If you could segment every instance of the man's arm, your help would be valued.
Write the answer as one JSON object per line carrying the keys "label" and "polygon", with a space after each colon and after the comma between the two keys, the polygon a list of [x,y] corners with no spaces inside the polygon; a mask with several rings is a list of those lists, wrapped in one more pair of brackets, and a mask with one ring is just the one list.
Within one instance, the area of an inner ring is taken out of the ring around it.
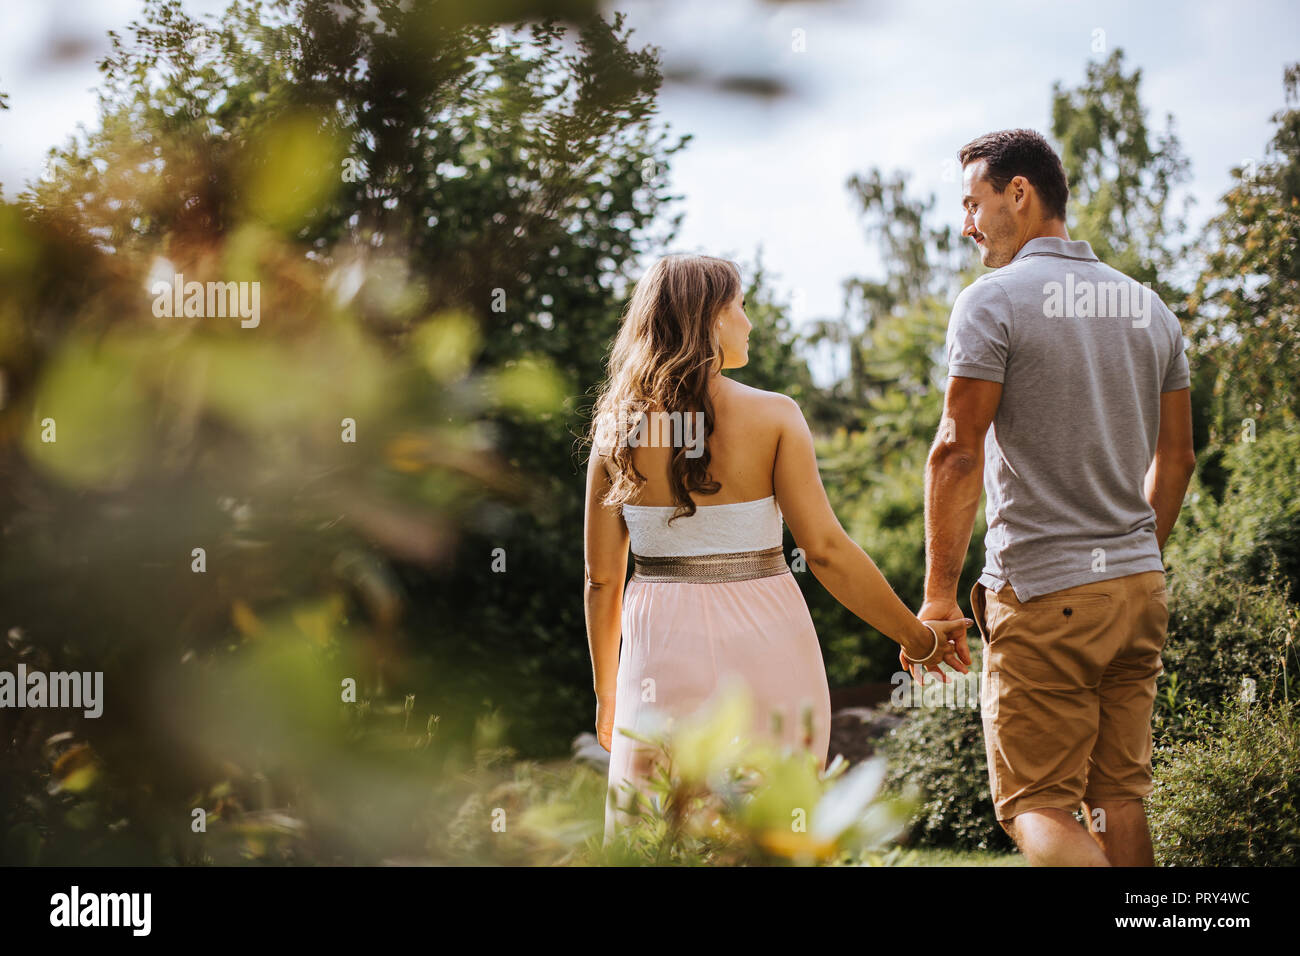
{"label": "man's arm", "polygon": [[[927,460],[925,486],[926,572],[925,581],[925,604],[918,616],[924,619],[962,617],[957,602],[957,585],[970,540],[983,483],[984,440],[1000,402],[1003,386],[999,382],[952,376],[947,387],[943,419]],[[963,660],[971,662],[964,635],[958,646]]]}
{"label": "man's arm", "polygon": [[1161,393],[1160,402],[1160,424],[1155,455],[1145,479],[1145,497],[1156,513],[1156,534],[1161,551],[1176,522],[1191,477],[1195,470],[1196,460],[1193,442],[1190,388]]}

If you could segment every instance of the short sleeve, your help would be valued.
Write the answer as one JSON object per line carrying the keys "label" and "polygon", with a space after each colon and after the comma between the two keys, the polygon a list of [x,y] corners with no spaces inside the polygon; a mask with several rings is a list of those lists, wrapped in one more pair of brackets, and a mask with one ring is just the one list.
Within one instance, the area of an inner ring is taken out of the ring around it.
{"label": "short sleeve", "polygon": [[1167,392],[1184,389],[1190,387],[1190,372],[1180,325],[1176,317],[1169,313],[1169,320],[1171,324],[1173,341],[1170,358],[1165,369],[1161,392]]}
{"label": "short sleeve", "polygon": [[947,334],[948,375],[1003,383],[1005,377],[1010,345],[1011,302],[1004,290],[993,281],[977,281],[960,293],[954,303]]}

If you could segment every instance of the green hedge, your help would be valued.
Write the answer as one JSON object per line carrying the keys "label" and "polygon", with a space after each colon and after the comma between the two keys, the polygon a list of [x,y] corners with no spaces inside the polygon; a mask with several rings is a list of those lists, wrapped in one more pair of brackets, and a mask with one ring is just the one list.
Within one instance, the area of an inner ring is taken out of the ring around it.
{"label": "green hedge", "polygon": [[1159,864],[1183,866],[1300,865],[1300,716],[1293,701],[1269,705],[1251,704],[1237,697],[1226,701],[1217,732],[1201,740],[1189,739],[1172,746],[1162,760],[1153,794],[1148,801],[1149,822]]}
{"label": "green hedge", "polygon": [[1300,692],[1300,661],[1295,652],[1294,637],[1299,609],[1289,601],[1288,585],[1278,574],[1258,584],[1246,579],[1237,568],[1197,568],[1170,577],[1170,628],[1163,656],[1165,672],[1158,685],[1155,725],[1157,737],[1170,744],[1199,735],[1197,716],[1202,709],[1217,710],[1224,697],[1252,696],[1261,703],[1283,700]]}
{"label": "green hedge", "polygon": [[[920,803],[910,829],[909,842],[915,845],[960,849],[1008,851],[1015,847],[996,821],[989,787],[982,723],[978,707],[940,707],[894,708],[907,718],[887,736],[886,745],[889,767],[885,788],[898,794],[915,787]],[[978,693],[976,680],[981,668],[980,647],[973,641],[971,673],[966,677],[970,693]]]}

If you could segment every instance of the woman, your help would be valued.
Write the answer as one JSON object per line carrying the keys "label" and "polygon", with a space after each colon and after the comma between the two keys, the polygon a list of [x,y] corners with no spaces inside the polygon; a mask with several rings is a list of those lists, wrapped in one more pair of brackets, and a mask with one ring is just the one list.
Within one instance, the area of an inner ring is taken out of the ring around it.
{"label": "woman", "polygon": [[[954,641],[971,621],[920,622],[897,597],[869,557],[846,534],[832,512],[820,479],[810,430],[794,400],[734,382],[721,373],[746,365],[749,332],[739,271],[734,262],[705,256],[675,255],[657,261],[637,286],[611,353],[608,378],[593,415],[585,520],[585,612],[597,701],[596,724],[599,743],[611,752],[607,840],[630,793],[645,782],[651,769],[641,745],[613,728],[644,732],[656,715],[685,715],[700,705],[727,679],[741,679],[756,702],[754,732],[809,747],[825,764],[830,730],[829,694],[818,640],[804,599],[782,555],[782,518],[818,579],[848,609],[895,641],[913,663],[937,672],[940,661],[966,673]],[[623,590],[630,543],[635,572]]]}

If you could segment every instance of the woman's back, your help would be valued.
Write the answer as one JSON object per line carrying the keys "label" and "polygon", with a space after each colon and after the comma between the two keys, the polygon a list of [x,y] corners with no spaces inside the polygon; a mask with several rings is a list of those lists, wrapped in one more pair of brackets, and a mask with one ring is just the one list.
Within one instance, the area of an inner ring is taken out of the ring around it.
{"label": "woman's back", "polygon": [[[708,440],[710,454],[709,476],[721,485],[716,494],[693,493],[691,498],[699,506],[714,506],[757,501],[774,495],[773,473],[779,443],[780,427],[776,404],[782,397],[717,376],[711,385],[710,394],[714,409],[714,428]],[[632,461],[638,472],[646,479],[633,503],[642,506],[672,506],[674,502],[669,479],[669,467],[674,450],[668,442],[673,436],[671,429],[664,428],[661,442],[641,444],[631,449]],[[703,436],[690,434],[689,427],[677,432],[682,439],[699,441]],[[690,519],[684,517],[672,523],[674,527]]]}
{"label": "woman's back", "polygon": [[[637,444],[629,449],[635,469],[646,478],[635,497],[620,506],[635,566],[623,596],[614,724],[634,734],[611,738],[610,783],[640,787],[653,776],[654,751],[639,750],[636,740],[666,716],[686,716],[701,707],[727,682],[737,681],[746,688],[753,706],[749,733],[787,747],[808,747],[824,766],[829,743],[830,703],[823,661],[813,622],[783,555],[783,523],[773,482],[781,428],[777,409],[788,400],[717,376],[708,389],[714,415],[707,478],[719,485],[716,494],[692,493],[696,512],[677,517],[670,482],[673,443]],[[613,835],[622,798],[616,795],[607,807],[606,835]],[[694,440],[704,437],[679,430],[679,437]]]}
{"label": "woman's back", "polygon": [[[629,532],[631,551],[639,556],[719,555],[766,551],[782,546],[782,516],[772,488],[778,429],[772,420],[771,394],[719,377],[709,393],[714,405],[714,429],[709,438],[710,459],[709,474],[720,486],[716,494],[693,494],[696,513],[673,518],[676,511],[669,486],[669,466],[674,448],[663,444],[645,444],[632,449],[633,463],[646,480],[636,501],[623,504],[622,514]],[[683,431],[677,434],[688,447],[702,436]],[[665,427],[664,441],[674,437]]]}

